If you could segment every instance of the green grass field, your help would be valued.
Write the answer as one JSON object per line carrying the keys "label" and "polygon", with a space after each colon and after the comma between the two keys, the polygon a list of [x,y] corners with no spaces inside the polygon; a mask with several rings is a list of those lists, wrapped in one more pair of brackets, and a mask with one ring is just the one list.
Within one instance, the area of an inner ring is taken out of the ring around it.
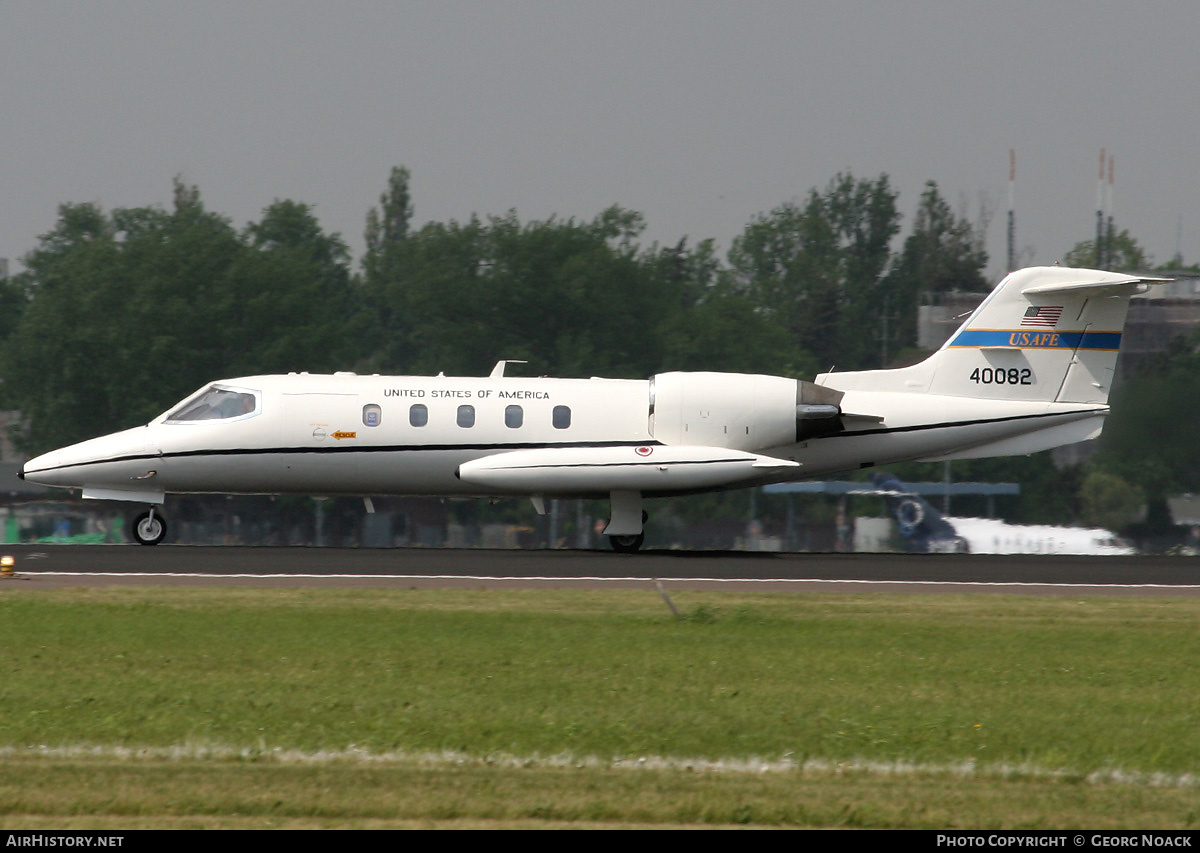
{"label": "green grass field", "polygon": [[57,591],[0,590],[0,827],[18,827],[654,825],[961,827],[1197,827],[1200,819],[1200,599],[675,593],[684,618],[675,620],[654,592],[345,591],[143,588]]}

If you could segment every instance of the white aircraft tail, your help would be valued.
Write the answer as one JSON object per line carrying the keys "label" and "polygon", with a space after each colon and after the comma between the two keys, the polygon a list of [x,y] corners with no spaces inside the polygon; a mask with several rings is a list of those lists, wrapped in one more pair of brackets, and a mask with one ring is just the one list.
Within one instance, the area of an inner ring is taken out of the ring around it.
{"label": "white aircraft tail", "polygon": [[1106,404],[1131,296],[1168,279],[1084,269],[1035,267],[1014,272],[1005,277],[942,348],[920,364],[901,369],[821,374],[815,382],[840,390],[893,391],[998,400]]}

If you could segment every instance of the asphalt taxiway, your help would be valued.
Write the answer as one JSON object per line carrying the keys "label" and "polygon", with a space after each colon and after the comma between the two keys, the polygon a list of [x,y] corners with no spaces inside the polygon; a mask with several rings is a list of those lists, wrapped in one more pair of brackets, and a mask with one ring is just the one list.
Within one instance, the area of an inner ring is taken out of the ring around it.
{"label": "asphalt taxiway", "polygon": [[285,547],[95,546],[33,544],[0,546],[0,553],[14,556],[16,576],[0,581],[0,590],[88,586],[171,584],[215,585],[423,587],[446,586],[497,587],[642,587],[657,580],[676,588],[777,592],[826,591],[990,592],[1054,594],[1200,595],[1200,557],[1118,556],[832,554],[654,551],[628,555],[604,551],[541,550],[363,549]]}

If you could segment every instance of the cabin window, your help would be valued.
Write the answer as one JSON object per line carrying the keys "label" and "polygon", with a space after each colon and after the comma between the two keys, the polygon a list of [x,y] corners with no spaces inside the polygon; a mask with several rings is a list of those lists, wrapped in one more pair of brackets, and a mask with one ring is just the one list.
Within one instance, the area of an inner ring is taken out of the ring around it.
{"label": "cabin window", "polygon": [[505,425],[510,428],[518,428],[522,426],[523,422],[523,410],[521,406],[517,405],[511,405],[506,407],[505,412]]}
{"label": "cabin window", "polygon": [[552,413],[552,423],[554,428],[559,429],[567,429],[571,424],[571,411],[569,407],[565,406],[554,406]]}
{"label": "cabin window", "polygon": [[471,405],[463,405],[458,407],[457,414],[457,422],[458,426],[466,428],[473,427],[475,423],[475,408]]}
{"label": "cabin window", "polygon": [[363,407],[362,421],[364,425],[368,427],[376,427],[380,425],[381,421],[381,407],[377,404],[368,404]]}
{"label": "cabin window", "polygon": [[167,422],[187,422],[236,419],[256,414],[258,410],[258,397],[257,392],[235,390],[214,385],[186,402],[166,418]]}
{"label": "cabin window", "polygon": [[415,404],[410,407],[409,419],[412,426],[417,427],[422,427],[427,425],[428,421],[428,408],[423,404]]}

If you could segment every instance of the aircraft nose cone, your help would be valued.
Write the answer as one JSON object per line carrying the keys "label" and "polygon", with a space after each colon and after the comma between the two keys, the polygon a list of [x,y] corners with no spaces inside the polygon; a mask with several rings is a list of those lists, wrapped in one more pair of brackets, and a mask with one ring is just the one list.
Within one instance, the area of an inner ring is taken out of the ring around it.
{"label": "aircraft nose cone", "polygon": [[53,472],[62,465],[62,451],[58,450],[43,454],[27,461],[23,465],[19,475],[21,479],[41,483],[45,485],[57,485]]}
{"label": "aircraft nose cone", "polygon": [[161,456],[153,450],[152,436],[145,427],[137,427],[54,450],[25,462],[21,471],[26,481],[59,488],[81,488],[84,496],[160,503],[164,489],[160,486],[163,466]]}

